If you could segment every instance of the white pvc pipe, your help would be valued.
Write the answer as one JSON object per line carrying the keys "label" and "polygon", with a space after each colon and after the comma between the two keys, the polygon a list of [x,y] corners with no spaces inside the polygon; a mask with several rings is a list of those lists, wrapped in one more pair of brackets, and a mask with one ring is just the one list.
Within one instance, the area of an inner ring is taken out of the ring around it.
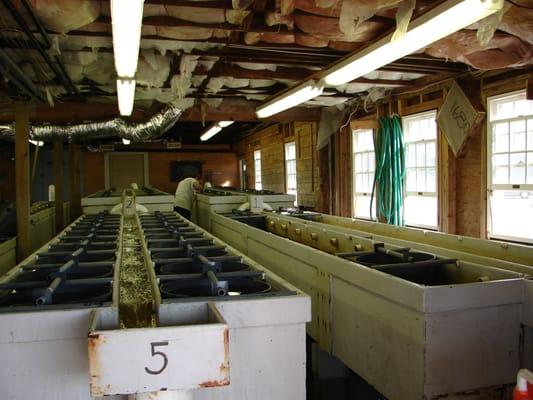
{"label": "white pvc pipe", "polygon": [[263,203],[263,210],[271,211],[274,209],[267,203]]}
{"label": "white pvc pipe", "polygon": [[[239,211],[243,211],[251,209],[250,208],[250,204],[251,203],[247,202],[240,205],[237,210]],[[263,203],[261,207],[265,210],[271,211],[274,209],[267,203]]]}
{"label": "white pvc pipe", "polygon": [[244,211],[249,209],[250,207],[250,203],[248,202],[241,204],[238,208],[237,210],[240,211]]}

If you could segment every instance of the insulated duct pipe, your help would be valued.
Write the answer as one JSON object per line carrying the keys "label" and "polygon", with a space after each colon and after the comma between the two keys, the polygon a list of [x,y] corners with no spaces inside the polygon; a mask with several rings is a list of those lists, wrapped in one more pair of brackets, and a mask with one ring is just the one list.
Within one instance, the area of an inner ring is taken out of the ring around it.
{"label": "insulated duct pipe", "polygon": [[[114,137],[116,136],[136,142],[147,141],[158,138],[162,135],[176,123],[182,113],[181,110],[170,104],[168,106],[150,118],[147,122],[135,124],[129,124],[119,117],[108,121],[87,123],[75,125],[46,125],[32,126],[30,129],[30,139],[42,141],[52,141],[58,139],[70,142],[77,142]],[[0,139],[13,141],[15,132],[13,124],[0,126]]]}

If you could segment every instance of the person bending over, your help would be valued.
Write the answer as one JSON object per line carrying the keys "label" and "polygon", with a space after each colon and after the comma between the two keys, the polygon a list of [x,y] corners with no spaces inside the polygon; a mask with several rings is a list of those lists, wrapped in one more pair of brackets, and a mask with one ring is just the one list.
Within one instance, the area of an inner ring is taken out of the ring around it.
{"label": "person bending over", "polygon": [[199,181],[201,176],[197,175],[195,178],[191,177],[186,178],[180,181],[178,185],[175,193],[174,210],[185,218],[190,220],[191,216],[191,212],[196,194],[197,191],[201,191],[202,187]]}

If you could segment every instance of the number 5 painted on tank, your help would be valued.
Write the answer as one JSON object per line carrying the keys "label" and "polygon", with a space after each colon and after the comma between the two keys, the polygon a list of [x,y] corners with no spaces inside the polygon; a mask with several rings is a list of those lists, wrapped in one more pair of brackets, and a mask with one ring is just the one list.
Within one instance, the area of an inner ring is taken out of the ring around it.
{"label": "number 5 painted on tank", "polygon": [[147,367],[145,367],[145,371],[149,374],[153,375],[157,375],[163,372],[167,366],[168,364],[168,359],[165,353],[164,353],[160,351],[155,351],[155,348],[159,346],[168,346],[168,341],[164,341],[166,342],[152,342],[150,343],[151,347],[151,355],[154,356],[160,355],[163,359],[163,363],[162,367],[158,370],[152,370]]}

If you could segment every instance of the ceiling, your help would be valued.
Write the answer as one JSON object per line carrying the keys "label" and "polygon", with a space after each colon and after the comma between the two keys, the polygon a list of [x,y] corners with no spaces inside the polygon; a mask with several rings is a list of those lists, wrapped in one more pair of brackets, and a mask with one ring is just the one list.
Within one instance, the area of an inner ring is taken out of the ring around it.
{"label": "ceiling", "polygon": [[[227,120],[246,121],[247,125],[233,124],[232,132],[242,132],[258,125],[254,115],[255,107],[267,98],[308,77],[346,55],[371,43],[396,27],[396,10],[414,5],[414,17],[441,2],[428,0],[166,0],[145,0],[134,119],[146,118],[170,102],[186,111],[169,135],[198,136],[205,121]],[[117,115],[109,1],[83,0],[2,0],[0,8],[0,71],[4,78],[0,85],[0,102],[6,104],[29,96],[34,106],[32,121],[61,122],[77,122],[110,118]],[[272,117],[271,121],[317,118],[319,107],[330,106],[342,107],[358,98],[379,97],[391,91],[415,85],[418,80],[428,77],[491,69],[529,67],[533,59],[533,11],[525,0],[506,4],[499,18],[470,27],[438,42],[419,52],[403,58],[348,84],[325,90],[324,95],[287,112]],[[1,121],[12,117],[8,110],[0,114]],[[12,61],[20,72],[14,73],[6,58]],[[487,42],[483,48],[478,38]]]}

